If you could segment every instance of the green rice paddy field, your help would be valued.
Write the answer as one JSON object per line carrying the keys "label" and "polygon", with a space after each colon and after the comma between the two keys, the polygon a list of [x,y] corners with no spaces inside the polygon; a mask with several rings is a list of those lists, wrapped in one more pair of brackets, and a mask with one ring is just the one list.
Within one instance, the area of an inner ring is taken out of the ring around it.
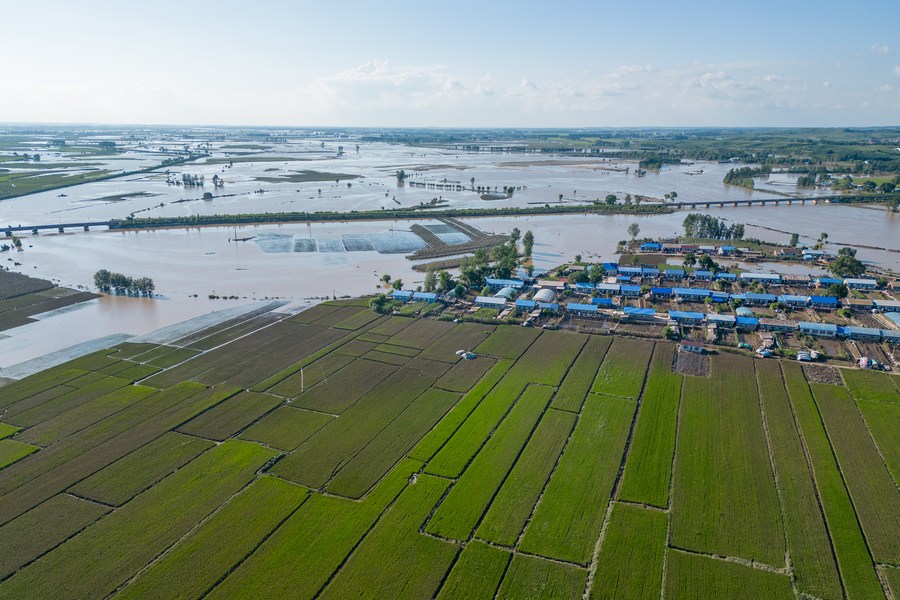
{"label": "green rice paddy field", "polygon": [[[676,347],[668,342],[375,315],[358,300],[329,302],[294,316],[229,322],[166,345],[121,344],[0,387],[0,598],[743,598],[900,599],[900,431],[900,393],[896,377],[847,370],[840,386],[808,382],[799,365],[724,353],[711,356],[709,378],[673,373]],[[459,359],[458,349],[475,350],[475,360]]]}

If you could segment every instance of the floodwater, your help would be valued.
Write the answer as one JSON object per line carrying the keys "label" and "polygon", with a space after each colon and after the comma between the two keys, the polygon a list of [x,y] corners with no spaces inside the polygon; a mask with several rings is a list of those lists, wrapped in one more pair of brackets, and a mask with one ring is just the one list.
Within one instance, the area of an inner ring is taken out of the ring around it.
{"label": "floodwater", "polygon": [[[675,190],[684,201],[772,197],[772,192],[723,186],[722,177],[732,165],[694,163],[635,178],[632,165],[586,157],[551,158],[533,155],[469,154],[375,143],[361,144],[357,155],[354,143],[342,140],[347,155],[337,158],[336,144],[301,140],[269,150],[268,155],[303,160],[222,164],[194,164],[173,168],[169,179],[180,179],[182,172],[206,176],[206,188],[188,188],[167,184],[165,172],[87,184],[0,202],[0,224],[42,224],[123,217],[135,211],[139,216],[280,211],[354,210],[415,205],[439,196],[451,207],[475,207],[554,202],[562,193],[565,201],[585,202],[612,193],[658,197]],[[159,299],[107,297],[11,331],[0,342],[0,368],[99,337],[117,334],[136,336],[217,310],[230,309],[266,300],[283,299],[292,304],[284,310],[334,297],[381,291],[380,276],[388,274],[414,289],[424,278],[403,255],[421,246],[421,240],[408,230],[414,221],[384,221],[190,228],[144,231],[99,231],[23,236],[24,252],[0,254],[1,265],[73,288],[92,289],[93,274],[101,268],[154,279]],[[860,259],[900,272],[900,253],[895,251],[900,245],[900,216],[872,206],[794,205],[699,209],[705,213],[746,225],[746,236],[786,243],[792,231],[800,234],[802,242],[813,243],[822,231],[829,234],[826,250],[836,253],[842,243],[856,246]],[[477,218],[468,221],[486,232],[507,233],[514,227],[535,233],[534,259],[536,270],[549,269],[580,254],[586,260],[612,259],[619,240],[626,239],[628,225],[637,221],[643,238],[679,235],[686,211],[665,215],[579,215]],[[496,201],[482,200],[476,192],[397,185],[394,173],[403,168],[414,182],[449,183],[490,187],[525,186],[511,197]],[[359,175],[359,179],[338,182],[268,183],[255,178],[283,176],[300,169]],[[467,237],[427,218],[427,211],[419,223],[449,243],[465,242]],[[773,176],[772,189],[790,191],[789,176]],[[159,195],[113,201],[98,199],[140,192]],[[213,190],[210,179],[217,174],[227,180],[224,188]],[[213,201],[198,200],[204,190],[218,195]],[[225,152],[215,151],[212,160],[222,160]],[[780,268],[776,270],[798,272],[804,267]],[[771,265],[754,265],[763,271]]]}

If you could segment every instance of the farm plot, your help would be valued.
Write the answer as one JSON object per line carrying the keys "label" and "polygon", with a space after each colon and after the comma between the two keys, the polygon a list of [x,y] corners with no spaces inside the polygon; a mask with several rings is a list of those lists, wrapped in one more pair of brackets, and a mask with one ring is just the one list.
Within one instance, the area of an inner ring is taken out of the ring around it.
{"label": "farm plot", "polygon": [[272,472],[291,481],[316,488],[325,484],[329,478],[348,462],[434,382],[424,378],[416,370],[400,369],[363,398],[322,429],[290,455],[275,465]]}
{"label": "farm plot", "polygon": [[862,399],[900,404],[900,393],[889,376],[871,371],[863,371],[848,369],[841,369],[841,373],[851,392],[858,399]]}
{"label": "farm plot", "polygon": [[0,441],[0,470],[18,461],[39,450],[39,447],[13,439],[4,439]]}
{"label": "farm plot", "polygon": [[319,597],[326,599],[343,599],[352,597],[395,598],[420,598],[433,597],[457,554],[458,548],[454,545],[421,535],[418,529],[449,486],[449,481],[422,474],[402,492],[395,504],[388,509],[378,523],[359,545]]}
{"label": "farm plot", "polygon": [[260,330],[281,320],[281,316],[274,313],[256,314],[252,313],[234,322],[225,323],[183,340],[177,340],[180,345],[196,351],[208,351],[232,342],[242,337]]}
{"label": "farm plot", "polygon": [[435,512],[426,529],[430,534],[458,540],[467,540],[476,526],[522,450],[551,398],[554,389],[542,386],[528,386],[506,417],[471,463]]}
{"label": "farm plot", "polygon": [[192,460],[201,453],[211,448],[214,444],[209,441],[186,436],[173,432],[168,432],[73,486],[69,491],[79,496],[114,506],[120,506]]}
{"label": "farm plot", "polygon": [[381,315],[365,308],[358,311],[333,324],[332,326],[339,329],[356,330],[361,328],[381,318]]}
{"label": "farm plot", "polygon": [[138,361],[146,364],[165,369],[170,368],[197,355],[198,351],[187,348],[174,348],[163,346],[158,354],[151,353],[145,356],[139,356]]}
{"label": "farm plot", "polygon": [[633,400],[592,395],[587,401],[569,442],[547,486],[521,541],[520,548],[526,552],[585,565],[589,563],[622,460],[622,456],[636,406]]}
{"label": "farm plot", "polygon": [[900,568],[896,567],[884,567],[883,571],[885,576],[885,579],[894,598],[900,597]]}
{"label": "farm plot", "polygon": [[29,406],[30,403],[26,400],[8,409],[5,414],[5,418],[16,425],[33,426],[53,418],[65,412],[131,384],[130,380],[120,378],[97,375],[98,380],[88,385],[34,406]]}
{"label": "farm plot", "polygon": [[372,361],[379,362],[396,366],[404,366],[411,361],[412,357],[401,354],[397,354],[380,350],[377,348],[367,353],[362,357]]}
{"label": "farm plot", "polygon": [[19,427],[0,422],[0,440],[11,436],[22,429]]}
{"label": "farm plot", "polygon": [[324,303],[305,309],[301,312],[286,319],[291,322],[303,324],[310,324],[339,310],[342,306]]}
{"label": "farm plot", "polygon": [[0,579],[6,578],[16,570],[47,552],[89,525],[108,512],[108,508],[61,493],[0,528],[0,537],[4,542],[0,547]]}
{"label": "farm plot", "polygon": [[169,551],[113,597],[122,599],[151,597],[188,600],[201,597],[219,581],[285,519],[307,499],[306,489],[272,477],[260,477]]}
{"label": "farm plot", "polygon": [[856,512],[874,558],[878,562],[900,565],[900,495],[868,433],[852,399],[845,388],[811,383],[810,387],[824,421],[825,427],[855,506]]}
{"label": "farm plot", "polygon": [[597,374],[599,368],[610,346],[612,339],[608,337],[590,336],[587,342],[566,375],[553,401],[552,406],[558,409],[578,413],[581,409],[584,402]]}
{"label": "farm plot", "polygon": [[21,401],[71,381],[89,373],[85,370],[69,368],[62,364],[61,366],[41,372],[3,386],[3,392],[0,396],[0,409],[5,409]]}
{"label": "farm plot", "polygon": [[734,355],[714,356],[712,378],[688,378],[684,384],[676,451],[672,508],[671,541],[675,547],[759,561],[772,565],[783,564],[785,553],[781,517],[759,404],[752,359]]}
{"label": "farm plot", "polygon": [[77,432],[131,405],[144,401],[158,391],[145,386],[126,386],[87,402],[31,427],[20,434],[17,439],[23,441],[40,445],[48,445]]}
{"label": "farm plot", "polygon": [[866,423],[885,462],[896,483],[900,483],[900,438],[897,434],[900,429],[900,405],[862,399],[857,399],[857,403],[865,419]]}
{"label": "farm plot", "polygon": [[414,348],[422,351],[445,334],[455,327],[453,323],[428,319],[417,319],[409,325],[390,337],[386,342],[396,346]]}
{"label": "farm plot", "polygon": [[224,401],[178,428],[181,432],[218,441],[222,441],[233,435],[275,408],[282,403],[282,399],[270,395],[243,391]]}
{"label": "farm plot", "polygon": [[354,361],[354,357],[332,352],[323,357],[301,368],[297,371],[269,389],[269,393],[288,398],[293,398],[319,383]]}
{"label": "farm plot", "polygon": [[797,588],[803,592],[819,598],[842,598],[841,585],[824,518],[817,497],[809,466],[806,460],[802,441],[795,426],[791,408],[778,363],[774,361],[756,361],[758,385],[777,477],[789,553]]}
{"label": "farm plot", "polygon": [[410,456],[424,462],[430,460],[454,434],[476,408],[512,366],[513,362],[509,360],[500,360],[476,386],[467,394],[463,398],[419,443],[410,453]]}
{"label": "farm plot", "polygon": [[371,528],[383,512],[406,487],[410,476],[421,468],[423,463],[407,459],[403,461],[361,502],[314,494],[207,596],[212,600],[222,600],[242,596],[250,598],[313,598],[340,566],[353,549]]}
{"label": "farm plot", "polygon": [[359,359],[340,370],[329,379],[324,379],[314,387],[308,388],[291,403],[294,406],[332,414],[339,414],[355,403],[366,394],[397,372],[397,367],[364,359]]}
{"label": "farm plot", "polygon": [[292,451],[327,424],[333,419],[331,415],[284,406],[277,409],[241,433],[239,438],[260,442],[287,452]]}
{"label": "farm plot", "polygon": [[372,350],[379,344],[376,342],[369,342],[358,339],[354,339],[344,344],[339,348],[335,350],[335,353],[353,357],[360,357]]}
{"label": "farm plot", "polygon": [[376,325],[367,331],[368,335],[383,336],[391,337],[415,322],[415,319],[407,318],[394,317],[375,324]]}
{"label": "farm plot", "polygon": [[478,354],[484,354],[502,358],[515,359],[520,357],[542,333],[540,329],[517,327],[499,327],[483,342],[476,347],[474,351]]}
{"label": "farm plot", "polygon": [[800,366],[792,363],[782,363],[782,369],[785,382],[792,403],[799,428],[806,446],[841,577],[848,598],[876,598],[883,593],[853,507],[813,398]]}
{"label": "farm plot", "polygon": [[[404,357],[411,358],[417,356],[420,352],[418,349],[409,347],[393,345],[389,343],[384,343],[377,346],[374,350],[380,353],[393,354]],[[405,360],[403,364],[407,364]]]}
{"label": "farm plot", "polygon": [[418,440],[437,423],[460,398],[459,394],[436,389],[427,389],[394,419],[339,471],[327,486],[328,491],[334,494],[357,498],[364,494],[407,453]]}
{"label": "farm plot", "polygon": [[459,361],[459,357],[455,352],[462,350],[470,351],[481,343],[494,331],[494,327],[482,325],[461,323],[430,344],[421,354],[421,358],[453,363]]}
{"label": "farm plot", "polygon": [[671,549],[667,550],[667,566],[665,588],[665,597],[678,598],[721,598],[754,600],[759,598],[776,599],[790,599],[794,598],[789,579],[785,576],[763,570],[750,568],[736,563]]}
{"label": "farm plot", "polygon": [[489,600],[493,598],[512,556],[510,552],[493,547],[476,540],[467,544],[441,588],[437,598],[441,600],[454,600],[458,598]]}
{"label": "farm plot", "polygon": [[665,512],[651,510],[628,504],[614,503],[598,560],[598,569],[591,588],[591,598],[601,598],[656,599],[660,598],[668,516]]}
{"label": "farm plot", "polygon": [[611,345],[592,385],[591,392],[631,398],[639,398],[647,368],[654,346],[652,342],[631,338],[616,338]]}
{"label": "farm plot", "polygon": [[620,499],[664,508],[668,507],[672,460],[674,454],[678,408],[683,378],[671,370],[675,345],[658,343],[651,363],[625,468],[619,495]]}
{"label": "farm plot", "polygon": [[[9,597],[45,597],[61,595],[67,598],[91,598],[111,593],[161,551],[177,540],[228,498],[253,479],[256,471],[274,456],[272,452],[250,442],[228,441],[198,458],[189,465],[118,510],[81,532],[68,542],[17,572],[10,578],[0,584],[0,594]],[[208,481],[215,481],[217,485],[208,485]]]}
{"label": "farm plot", "polygon": [[479,357],[475,360],[460,360],[455,364],[435,383],[435,387],[456,392],[466,392],[492,368],[497,363],[494,359],[486,357]]}
{"label": "farm plot", "polygon": [[569,412],[551,409],[546,412],[490,506],[476,533],[478,537],[500,545],[514,546],[543,490],[573,428],[577,417]]}
{"label": "farm plot", "polygon": [[587,571],[576,567],[521,554],[517,554],[512,561],[506,573],[498,593],[499,598],[542,599],[552,600],[565,599],[576,600],[582,597],[586,583]]}

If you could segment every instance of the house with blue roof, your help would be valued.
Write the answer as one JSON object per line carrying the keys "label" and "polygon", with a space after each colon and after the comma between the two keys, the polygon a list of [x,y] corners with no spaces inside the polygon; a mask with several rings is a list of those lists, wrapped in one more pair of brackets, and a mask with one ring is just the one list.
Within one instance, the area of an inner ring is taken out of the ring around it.
{"label": "house with blue roof", "polygon": [[812,295],[810,299],[811,306],[816,309],[829,310],[838,308],[839,304],[838,298],[831,296]]}
{"label": "house with blue roof", "polygon": [[622,284],[620,287],[620,294],[623,296],[633,297],[640,296],[641,291],[641,287],[637,285]]}
{"label": "house with blue roof", "polygon": [[612,307],[613,305],[612,299],[607,297],[595,297],[591,299],[591,303],[601,307]]}
{"label": "house with blue roof", "polygon": [[843,334],[851,340],[867,342],[880,342],[882,339],[882,333],[881,329],[853,326],[848,326],[843,328]]}
{"label": "house with blue roof", "polygon": [[705,315],[699,312],[681,311],[673,311],[669,310],[668,315],[669,319],[681,325],[700,325],[703,323]]}
{"label": "house with blue roof", "polygon": [[414,293],[413,291],[395,290],[390,293],[391,298],[395,300],[399,300],[405,302],[412,300]]}
{"label": "house with blue roof", "polygon": [[737,275],[733,273],[725,272],[720,272],[715,275],[715,280],[733,281],[731,282],[736,281]]}
{"label": "house with blue roof", "polygon": [[736,326],[736,319],[733,315],[713,313],[706,313],[706,322],[715,324],[717,327],[732,328]]}
{"label": "house with blue roof", "polygon": [[507,287],[511,287],[516,290],[520,290],[524,288],[525,284],[524,280],[512,279],[485,278],[485,282],[488,287],[493,290],[498,290]]}
{"label": "house with blue roof", "polygon": [[844,283],[849,289],[877,289],[877,282],[875,279],[865,278],[845,278]]}
{"label": "house with blue roof", "polygon": [[798,327],[801,333],[818,337],[833,338],[837,336],[837,325],[829,323],[799,322]]}
{"label": "house with blue roof", "polygon": [[593,316],[598,314],[598,306],[593,304],[587,304],[571,302],[566,304],[566,311],[575,315],[584,316]]}
{"label": "house with blue roof", "polygon": [[519,311],[531,311],[535,309],[537,304],[534,300],[520,299],[515,300],[515,308]]}
{"label": "house with blue roof", "polygon": [[778,302],[792,308],[806,307],[809,306],[810,300],[808,296],[793,295],[789,294],[786,294],[778,296],[777,301]]}
{"label": "house with blue roof", "polygon": [[816,280],[816,285],[823,287],[827,287],[831,285],[839,285],[844,283],[843,279],[839,277],[818,277]]}
{"label": "house with blue roof", "polygon": [[628,307],[624,307],[623,312],[628,317],[638,319],[650,319],[655,318],[656,313],[655,309],[650,308]]}
{"label": "house with blue roof", "polygon": [[651,287],[650,292],[652,298],[667,298],[673,296],[674,292],[672,288],[666,287]]}
{"label": "house with blue roof", "polygon": [[689,288],[675,287],[673,290],[674,295],[686,301],[701,301],[711,296],[711,291],[707,289]]}
{"label": "house with blue roof", "polygon": [[746,293],[739,295],[741,300],[746,304],[757,305],[767,305],[777,301],[777,297],[774,294],[746,292]]}
{"label": "house with blue roof", "polygon": [[640,248],[642,252],[657,252],[661,250],[663,246],[659,243],[653,242],[645,242],[641,244]]}
{"label": "house with blue roof", "polygon": [[759,319],[755,317],[736,316],[735,320],[736,326],[739,329],[746,331],[754,331],[758,328],[759,324]]}
{"label": "house with blue roof", "polygon": [[616,295],[620,292],[621,284],[598,283],[600,284],[596,284],[595,289],[598,293],[605,295]]}
{"label": "house with blue roof", "polygon": [[437,301],[437,294],[429,292],[414,292],[412,298],[415,301],[423,301],[429,303],[433,303]]}
{"label": "house with blue roof", "polygon": [[685,271],[682,269],[666,269],[660,272],[663,279],[683,279],[685,276]]}

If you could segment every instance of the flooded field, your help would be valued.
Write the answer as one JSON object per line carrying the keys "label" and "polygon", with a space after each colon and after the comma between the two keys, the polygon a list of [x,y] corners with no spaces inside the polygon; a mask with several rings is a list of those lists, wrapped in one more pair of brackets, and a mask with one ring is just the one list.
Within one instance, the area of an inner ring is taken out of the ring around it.
{"label": "flooded field", "polygon": [[[586,156],[558,157],[465,152],[374,143],[358,143],[342,140],[292,139],[259,147],[219,142],[209,144],[210,157],[166,169],[0,201],[0,224],[48,224],[116,218],[196,214],[299,211],[343,211],[411,207],[437,199],[438,206],[458,208],[592,202],[609,194],[633,194],[656,200],[675,190],[680,201],[762,198],[795,191],[790,174],[759,180],[755,190],[723,185],[722,177],[733,164],[699,163],[680,165],[635,177],[635,163]],[[422,221],[340,222],[136,231],[101,231],[23,236],[24,252],[0,254],[3,266],[73,288],[93,289],[93,274],[101,268],[155,280],[159,299],[106,298],[6,333],[0,342],[0,369],[58,348],[113,334],[138,335],[215,310],[270,299],[283,299],[296,306],[338,296],[378,292],[382,275],[388,274],[414,289],[424,278],[404,256],[427,245],[410,227],[418,223],[447,245],[466,243],[471,237],[455,228],[428,218],[425,212]],[[827,251],[836,252],[843,243],[857,247],[860,259],[900,272],[896,240],[900,237],[900,217],[875,207],[772,205],[757,207],[699,209],[705,213],[747,225],[745,236],[786,243],[792,231],[801,235],[801,242],[814,242],[821,232],[829,233]],[[535,232],[534,261],[537,270],[549,269],[580,254],[585,260],[610,259],[631,223],[638,222],[642,238],[680,235],[686,211],[665,215],[581,215],[480,218],[466,221],[488,233],[506,234],[515,227]],[[124,160],[142,167],[152,165],[154,142],[105,160],[105,169],[121,168]],[[188,178],[203,177],[204,187],[178,184]],[[779,265],[779,271],[796,272],[804,267]],[[402,169],[408,178],[399,184],[396,173]],[[515,187],[511,196],[502,193],[503,187]],[[213,194],[212,200],[201,199],[205,191]]]}

